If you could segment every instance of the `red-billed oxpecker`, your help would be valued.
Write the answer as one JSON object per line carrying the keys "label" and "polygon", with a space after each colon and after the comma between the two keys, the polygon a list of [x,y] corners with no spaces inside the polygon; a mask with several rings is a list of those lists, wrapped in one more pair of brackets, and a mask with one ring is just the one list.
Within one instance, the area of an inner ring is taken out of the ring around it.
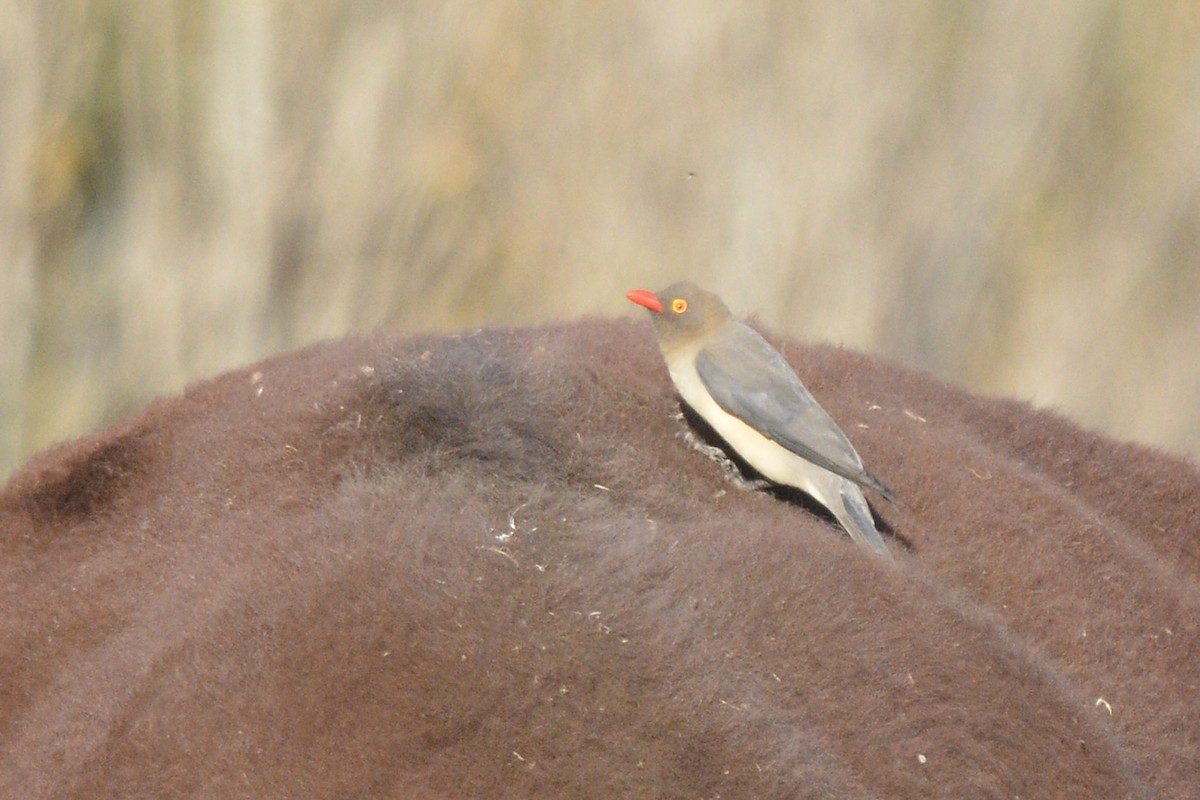
{"label": "red-billed oxpecker", "polygon": [[894,502],[893,492],[868,470],[844,433],[816,401],[782,355],[749,326],[733,317],[720,298],[685,281],[655,293],[640,289],[627,292],[628,299],[650,310],[662,354],[680,396],[744,461],[772,482],[797,488],[814,498],[834,515],[858,545],[889,560],[893,559],[877,529],[861,488],[869,488]]}

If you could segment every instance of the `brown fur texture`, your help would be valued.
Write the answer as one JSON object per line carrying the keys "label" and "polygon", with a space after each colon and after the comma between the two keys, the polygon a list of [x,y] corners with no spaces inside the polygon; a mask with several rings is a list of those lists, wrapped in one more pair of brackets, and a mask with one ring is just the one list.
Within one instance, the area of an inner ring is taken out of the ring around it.
{"label": "brown fur texture", "polygon": [[0,798],[187,797],[1192,798],[1200,778],[1200,473],[1181,459],[1105,439],[1022,403],[973,397],[921,374],[841,349],[781,345],[813,391],[903,502],[877,505],[900,563],[895,569],[852,546],[837,527],[784,497],[731,487],[715,464],[681,442],[676,401],[647,324],[596,320],[552,327],[397,340],[353,339],[316,345],[195,386],[114,430],[39,455],[0,493]]}

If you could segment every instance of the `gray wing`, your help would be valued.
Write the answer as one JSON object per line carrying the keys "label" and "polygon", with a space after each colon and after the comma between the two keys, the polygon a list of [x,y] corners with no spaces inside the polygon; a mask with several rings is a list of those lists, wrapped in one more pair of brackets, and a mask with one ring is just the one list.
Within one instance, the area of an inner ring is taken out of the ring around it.
{"label": "gray wing", "polygon": [[705,346],[697,355],[696,364],[701,380],[719,406],[788,450],[821,467],[894,500],[895,494],[864,467],[861,459],[844,433],[811,395],[786,360],[753,329],[743,323],[734,323],[721,341]]}

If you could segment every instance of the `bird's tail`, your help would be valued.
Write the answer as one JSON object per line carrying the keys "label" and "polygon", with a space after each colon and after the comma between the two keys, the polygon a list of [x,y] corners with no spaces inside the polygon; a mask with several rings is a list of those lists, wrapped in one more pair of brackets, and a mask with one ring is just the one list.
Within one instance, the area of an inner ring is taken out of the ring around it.
{"label": "bird's tail", "polygon": [[836,513],[837,509],[831,509],[855,542],[861,547],[873,551],[889,562],[894,562],[894,558],[887,548],[875,525],[870,509],[860,489],[854,484],[848,481],[844,481],[840,490],[840,496],[843,513]]}

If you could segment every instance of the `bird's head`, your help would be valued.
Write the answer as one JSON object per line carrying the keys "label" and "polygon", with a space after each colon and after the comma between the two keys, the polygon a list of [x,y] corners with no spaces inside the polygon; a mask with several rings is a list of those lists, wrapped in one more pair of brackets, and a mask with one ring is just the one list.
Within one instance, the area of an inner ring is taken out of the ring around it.
{"label": "bird's head", "polygon": [[656,293],[641,289],[632,290],[626,294],[627,298],[651,311],[655,330],[663,350],[669,350],[695,341],[700,343],[711,333],[726,323],[730,316],[728,309],[717,296],[685,281],[676,283]]}

